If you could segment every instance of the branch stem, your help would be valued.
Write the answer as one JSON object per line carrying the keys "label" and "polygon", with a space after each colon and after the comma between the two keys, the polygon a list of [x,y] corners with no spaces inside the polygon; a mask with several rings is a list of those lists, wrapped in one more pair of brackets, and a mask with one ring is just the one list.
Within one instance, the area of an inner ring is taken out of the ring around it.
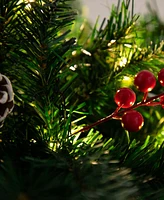
{"label": "branch stem", "polygon": [[99,120],[87,126],[86,126],[74,133],[71,135],[74,135],[80,132],[84,132],[87,131],[92,128],[98,125],[108,121],[108,120],[113,119],[117,119],[121,120],[121,116],[126,112],[130,110],[135,109],[141,106],[154,106],[161,105],[161,102],[152,102],[154,101],[163,96],[164,96],[164,93],[162,93],[160,94],[155,96],[147,99],[147,94],[144,94],[143,100],[132,106],[128,108],[124,109],[120,111],[121,107],[121,106],[116,108],[116,110],[111,114],[106,117]]}

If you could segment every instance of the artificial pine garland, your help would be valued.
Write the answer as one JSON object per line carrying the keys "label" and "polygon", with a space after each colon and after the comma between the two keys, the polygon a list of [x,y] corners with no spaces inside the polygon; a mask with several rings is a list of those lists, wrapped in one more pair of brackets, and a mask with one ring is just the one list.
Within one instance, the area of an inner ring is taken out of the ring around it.
{"label": "artificial pine garland", "polygon": [[[134,14],[134,1],[118,1],[118,5],[111,9],[108,20],[104,19],[98,30],[98,20],[91,31],[87,23],[81,23],[81,19],[77,17],[71,1],[67,0],[58,0],[54,1],[46,0],[25,1],[15,0],[0,0],[0,65],[1,69],[0,84],[0,121],[4,121],[1,131],[0,150],[0,200],[44,200],[59,199],[63,200],[106,199],[116,200],[139,199],[164,199],[163,178],[164,166],[163,157],[164,153],[163,142],[163,87],[163,44],[159,37],[163,37],[163,30],[155,36],[156,31],[148,32],[146,28],[140,25],[139,17]],[[112,118],[120,119],[122,123],[116,120],[108,120]],[[132,12],[129,12],[130,2],[132,6]],[[160,24],[156,17],[156,23]],[[157,83],[155,76],[159,78]]]}

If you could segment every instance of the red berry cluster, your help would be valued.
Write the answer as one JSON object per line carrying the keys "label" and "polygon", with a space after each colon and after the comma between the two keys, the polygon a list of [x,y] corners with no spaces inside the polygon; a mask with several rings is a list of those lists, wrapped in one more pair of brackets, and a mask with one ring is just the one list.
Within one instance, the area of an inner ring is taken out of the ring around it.
{"label": "red berry cluster", "polygon": [[[114,112],[108,116],[104,118],[99,120],[96,122],[81,129],[74,133],[75,134],[79,132],[83,132],[88,130],[95,126],[96,126],[111,119],[117,119],[121,120],[121,123],[124,129],[131,132],[135,132],[139,131],[142,127],[144,123],[144,119],[141,113],[135,110],[137,108],[141,106],[152,106],[161,105],[163,109],[164,107],[164,93],[162,93],[150,98],[146,98],[148,97],[148,93],[153,90],[156,85],[156,79],[153,73],[147,70],[143,70],[136,74],[136,75],[134,79],[134,84],[139,91],[144,93],[142,101],[135,104],[136,99],[136,95],[134,91],[132,89],[128,88],[121,88],[116,92],[114,96],[114,100],[115,102],[118,106]],[[164,86],[164,68],[159,71],[158,76],[158,81],[160,82],[161,86]]]}
{"label": "red berry cluster", "polygon": [[[120,117],[123,128],[131,132],[135,132],[139,131],[142,127],[144,123],[144,119],[142,115],[142,114],[135,110],[134,109],[140,106],[150,106],[161,105],[164,109],[164,94],[158,95],[154,97],[149,99],[147,98],[148,92],[152,91],[156,85],[156,79],[153,73],[147,70],[142,70],[135,76],[134,80],[134,84],[138,90],[144,93],[143,100],[139,103],[135,105],[134,104],[136,100],[136,96],[134,91],[129,88],[122,88],[117,91],[114,97],[115,102],[118,106],[117,110],[115,114],[116,114],[117,117],[120,113],[121,114],[123,115]],[[164,85],[164,69],[163,67],[158,74],[158,80],[163,87]],[[122,108],[126,108],[125,109],[124,111],[119,113],[118,110]],[[154,100],[158,99],[159,97],[160,102],[154,102]]]}

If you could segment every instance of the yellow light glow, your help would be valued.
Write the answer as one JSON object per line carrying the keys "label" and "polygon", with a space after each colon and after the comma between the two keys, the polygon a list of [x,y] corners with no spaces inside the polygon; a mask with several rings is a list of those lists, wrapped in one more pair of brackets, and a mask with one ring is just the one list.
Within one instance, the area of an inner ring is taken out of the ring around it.
{"label": "yellow light glow", "polygon": [[164,129],[162,132],[161,130],[161,135],[164,136]]}
{"label": "yellow light glow", "polygon": [[130,81],[132,79],[130,77],[126,76],[124,76],[123,79],[125,81]]}
{"label": "yellow light glow", "polygon": [[121,82],[121,87],[130,87],[133,83],[133,78],[126,76],[124,76]]}
{"label": "yellow light glow", "polygon": [[127,62],[127,58],[126,57],[122,57],[119,63],[120,67],[124,67],[125,66]]}
{"label": "yellow light glow", "polygon": [[31,9],[31,3],[35,2],[35,0],[22,0],[18,2],[21,3],[23,2],[27,4],[25,7],[25,9]]}
{"label": "yellow light glow", "polygon": [[73,71],[75,71],[77,67],[77,65],[73,65],[75,66],[70,66],[70,69]]}
{"label": "yellow light glow", "polygon": [[96,161],[91,161],[91,164],[93,165],[97,165],[100,164]]}
{"label": "yellow light glow", "polygon": [[132,46],[131,44],[125,44],[123,45],[129,48],[133,47]]}
{"label": "yellow light glow", "polygon": [[25,3],[28,3],[35,2],[35,0],[26,0]]}
{"label": "yellow light glow", "polygon": [[109,47],[116,42],[116,40],[112,40],[108,43],[108,47]]}
{"label": "yellow light glow", "polygon": [[81,51],[85,54],[89,56],[91,56],[91,53],[84,49],[81,49]]}
{"label": "yellow light glow", "polygon": [[77,52],[76,51],[72,51],[72,55],[75,56]]}

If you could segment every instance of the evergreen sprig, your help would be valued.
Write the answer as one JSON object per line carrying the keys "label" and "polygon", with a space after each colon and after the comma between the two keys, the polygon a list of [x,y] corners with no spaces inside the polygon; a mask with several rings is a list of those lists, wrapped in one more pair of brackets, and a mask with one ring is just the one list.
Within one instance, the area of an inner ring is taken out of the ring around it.
{"label": "evergreen sprig", "polygon": [[[4,43],[9,47],[12,45],[12,48],[4,55],[6,56],[5,63],[2,60],[2,72],[8,75],[12,79],[15,95],[15,107],[14,117],[19,119],[17,123],[15,120],[11,126],[11,130],[13,125],[18,126],[16,131],[20,130],[24,132],[24,139],[38,139],[38,136],[43,139],[49,141],[53,138],[59,139],[59,133],[65,126],[67,116],[65,113],[67,96],[65,96],[65,92],[74,78],[76,77],[76,73],[69,81],[66,81],[68,70],[67,64],[70,54],[70,48],[74,47],[75,40],[73,37],[66,41],[66,36],[69,32],[69,30],[64,31],[64,28],[72,23],[76,13],[71,8],[67,1],[57,1],[53,2],[49,1],[22,2],[13,3],[6,1],[5,7],[2,2],[2,9],[6,10],[8,7],[15,6],[13,12],[6,13],[6,18],[3,35],[5,39]],[[8,28],[12,29],[12,33],[10,36]],[[9,25],[5,26],[8,18]],[[9,129],[10,124],[8,126]]]}
{"label": "evergreen sprig", "polygon": [[[123,1],[119,1],[117,6],[113,6],[108,19],[103,21],[98,29],[98,20],[93,28],[87,35],[85,29],[85,23],[82,28],[77,41],[79,48],[73,54],[72,64],[74,72],[78,72],[78,79],[72,84],[72,89],[75,93],[75,98],[70,102],[80,102],[78,103],[86,102],[86,106],[82,111],[89,113],[83,122],[87,124],[91,124],[99,119],[106,117],[115,110],[115,105],[113,99],[115,92],[121,87],[129,86],[135,89],[133,85],[133,79],[136,73],[143,69],[147,69],[154,72],[156,76],[158,72],[163,66],[163,44],[162,40],[155,48],[150,42],[145,41],[142,33],[143,30],[139,20],[139,17],[133,13],[129,12],[130,5],[132,5],[132,10],[134,11],[134,2],[130,3],[130,1],[125,2]],[[110,126],[110,137],[116,136],[115,132],[120,132],[117,122],[110,122],[97,129],[105,135],[109,135],[108,129]],[[160,90],[158,93],[159,86],[154,94],[159,94]],[[164,111],[159,111],[161,116]],[[138,97],[140,95],[136,90]],[[86,30],[89,28],[86,25]]]}
{"label": "evergreen sprig", "polygon": [[[162,199],[164,195],[163,186],[163,159],[164,151],[162,139],[163,127],[163,110],[157,109],[148,109],[142,110],[145,119],[145,129],[136,134],[127,134],[114,120],[104,124],[96,130],[92,129],[84,135],[79,134],[70,135],[71,131],[77,131],[84,125],[106,116],[114,110],[116,106],[113,100],[113,95],[118,87],[122,86],[125,76],[133,79],[134,75],[143,68],[156,72],[163,67],[163,43],[159,42],[157,46],[144,43],[145,37],[140,27],[138,16],[134,15],[134,1],[132,1],[132,13],[129,13],[130,1],[118,1],[118,5],[113,7],[107,22],[103,21],[98,30],[98,20],[90,34],[81,27],[78,38],[74,39],[74,32],[70,33],[69,29],[75,26],[74,21],[76,13],[71,7],[72,1],[68,0],[58,0],[54,1],[46,0],[37,0],[33,2],[9,0],[0,0],[0,61],[1,73],[9,77],[12,83],[15,95],[15,107],[12,115],[7,118],[4,125],[1,129],[0,152],[0,192],[2,200],[29,200],[66,199],[70,200],[77,199],[118,199],[122,200],[133,199]],[[156,95],[161,92],[157,84]],[[151,133],[155,135],[153,140]]]}

